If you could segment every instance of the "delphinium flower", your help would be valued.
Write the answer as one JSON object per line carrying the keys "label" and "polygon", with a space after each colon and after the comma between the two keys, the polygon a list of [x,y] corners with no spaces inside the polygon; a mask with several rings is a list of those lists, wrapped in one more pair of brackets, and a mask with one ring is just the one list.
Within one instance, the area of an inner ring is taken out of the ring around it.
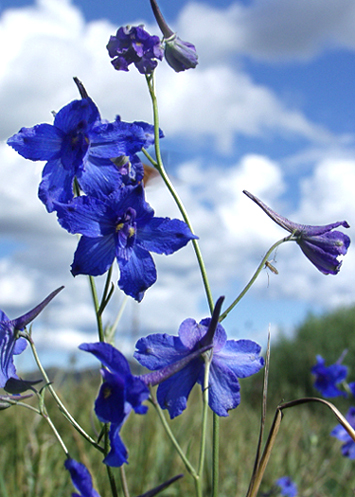
{"label": "delphinium flower", "polygon": [[298,490],[297,489],[297,485],[292,481],[290,477],[286,476],[279,478],[275,483],[280,489],[280,493],[282,496],[289,497],[296,497],[297,495]]}
{"label": "delphinium flower", "polygon": [[154,217],[154,211],[145,200],[142,184],[135,187],[130,186],[120,189],[105,198],[100,199],[83,196],[75,198],[70,204],[56,204],[57,215],[60,224],[71,233],[82,233],[74,258],[71,271],[73,275],[84,274],[95,276],[104,274],[112,264],[116,257],[120,271],[119,287],[127,294],[139,301],[143,298],[145,291],[157,280],[156,269],[150,251],[160,254],[171,254],[187,244],[189,240],[196,238],[184,222],[176,219]]}
{"label": "delphinium flower", "polygon": [[152,9],[157,22],[164,36],[164,46],[165,44],[164,53],[165,57],[169,65],[177,72],[183,71],[197,66],[198,62],[198,58],[195,46],[189,42],[182,41],[168,26],[157,4],[156,0],[150,0]]}
{"label": "delphinium flower", "polygon": [[132,375],[130,369],[129,363],[122,353],[107,343],[99,342],[90,344],[86,343],[79,345],[80,349],[91,353],[105,366],[101,370],[103,381],[97,398],[95,402],[95,413],[100,421],[106,423],[111,423],[109,435],[111,450],[104,460],[104,464],[117,467],[127,462],[128,452],[121,439],[120,434],[121,428],[131,411],[133,410],[138,414],[145,414],[148,408],[141,403],[149,398],[149,391],[145,383],[139,378]]}
{"label": "delphinium flower", "polygon": [[[9,393],[21,393],[16,390],[16,379],[20,384],[22,392],[24,383],[19,380],[16,371],[13,361],[13,356],[21,353],[25,350],[27,343],[26,339],[18,335],[21,330],[35,318],[62,289],[64,287],[60,287],[52,293],[37,306],[25,314],[15,319],[10,320],[3,311],[0,311],[0,388],[6,388]],[[11,385],[8,389],[6,384],[11,381]]]}
{"label": "delphinium flower", "polygon": [[339,226],[350,228],[349,224],[345,221],[336,222],[328,225],[320,226],[304,225],[295,223],[278,214],[272,210],[260,200],[249,192],[244,191],[245,194],[261,207],[264,212],[274,221],[280,226],[292,234],[301,249],[308,259],[315,265],[318,270],[327,275],[331,274],[335,275],[339,272],[342,262],[337,259],[346,254],[350,243],[350,238],[344,233],[332,230]]}
{"label": "delphinium flower", "polygon": [[122,185],[141,181],[143,177],[143,166],[136,154],[144,147],[148,147],[154,143],[154,128],[150,124],[139,122],[128,123],[121,121],[119,117],[112,123],[101,121],[99,110],[89,97],[73,101],[61,109],[55,116],[53,125],[45,123],[29,128],[22,128],[19,132],[8,139],[7,143],[26,159],[47,161],[42,173],[42,181],[39,187],[39,197],[50,213],[54,210],[54,201],[68,203],[73,197],[73,182],[76,177],[81,189],[88,195],[97,194],[107,195]]}
{"label": "delphinium flower", "polygon": [[340,396],[347,396],[346,392],[341,390],[337,386],[337,384],[342,382],[347,378],[348,368],[340,363],[342,358],[334,364],[329,366],[325,366],[325,360],[319,355],[317,355],[317,364],[312,367],[311,373],[315,375],[315,381],[314,386],[324,397],[329,398]]}
{"label": "delphinium flower", "polygon": [[[342,455],[351,459],[355,459],[355,442],[343,426],[343,425],[339,424],[331,431],[331,436],[338,438],[343,443],[342,448]],[[346,416],[347,420],[351,426],[351,427],[355,429],[355,407],[350,407],[350,408]]]}
{"label": "delphinium flower", "polygon": [[[244,378],[256,373],[262,368],[264,361],[260,354],[261,346],[250,340],[227,340],[227,335],[221,324],[216,324],[213,340],[213,356],[210,368],[208,394],[209,392],[209,406],[218,416],[228,416],[228,410],[238,407],[240,401],[240,387],[238,378]],[[179,326],[179,336],[173,336],[166,334],[153,334],[138,340],[134,356],[140,364],[151,370],[156,370],[175,363],[193,352],[206,345],[206,338],[212,318],[207,318],[198,323],[193,319],[187,319]],[[199,356],[191,361],[180,371],[161,383],[157,391],[157,399],[161,407],[168,410],[171,418],[180,415],[186,407],[188,397],[192,388],[196,382],[203,386],[204,381],[205,363],[203,358]]]}
{"label": "delphinium flower", "polygon": [[116,70],[129,71],[128,66],[133,63],[141,74],[151,74],[158,64],[158,60],[162,60],[164,53],[159,37],[150,35],[147,31],[145,31],[143,25],[138,26],[128,26],[119,28],[115,36],[111,36],[107,45],[107,49],[112,60],[111,62]]}
{"label": "delphinium flower", "polygon": [[72,482],[75,487],[80,493],[72,493],[72,497],[100,497],[97,491],[93,487],[92,478],[87,468],[82,464],[71,458],[69,458],[64,462],[65,467],[70,473],[71,478]]}
{"label": "delphinium flower", "polygon": [[139,376],[132,375],[128,361],[121,352],[108,343],[99,342],[80,344],[79,349],[92,353],[104,366],[101,370],[103,382],[95,403],[95,412],[99,420],[105,423],[111,423],[109,435],[111,450],[104,460],[104,464],[117,467],[127,462],[128,452],[120,436],[120,430],[133,409],[138,415],[147,413],[147,407],[141,404],[149,397],[148,385],[156,385],[170,377],[212,346],[207,345],[199,350],[182,358],[171,366],[163,368],[158,371]]}

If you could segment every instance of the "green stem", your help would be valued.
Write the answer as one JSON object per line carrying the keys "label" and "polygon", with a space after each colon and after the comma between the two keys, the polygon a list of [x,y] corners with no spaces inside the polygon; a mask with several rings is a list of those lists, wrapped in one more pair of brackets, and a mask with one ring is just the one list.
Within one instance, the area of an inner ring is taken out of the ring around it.
{"label": "green stem", "polygon": [[[190,229],[192,233],[194,233],[193,228],[184,205],[171,182],[165,170],[161,155],[159,135],[159,118],[157,98],[156,99],[154,84],[154,73],[146,78],[153,108],[154,124],[155,149],[156,161],[154,161],[144,149],[142,151],[159,172],[168,189],[176,203],[184,220]],[[205,266],[198,242],[194,239],[192,242],[199,266],[208,303],[211,313],[213,312],[214,304]]]}
{"label": "green stem", "polygon": [[171,430],[171,429],[157,401],[153,395],[151,390],[151,396],[149,400],[153,405],[156,410],[164,428],[168,436],[172,442],[179,455],[188,471],[192,476],[195,480],[199,478],[194,468],[184,453]]}
{"label": "green stem", "polygon": [[96,287],[94,277],[89,275],[89,279],[92,296],[94,304],[96,318],[98,331],[99,339],[100,342],[104,342],[104,333],[101,314],[99,313],[100,307],[100,305],[98,299]]}
{"label": "green stem", "polygon": [[219,481],[219,418],[217,414],[213,412],[213,437],[212,470],[212,496],[217,497],[218,493]]}
{"label": "green stem", "polygon": [[89,442],[97,449],[101,452],[104,452],[104,450],[94,439],[89,436],[86,432],[72,416],[66,408],[58,396],[53,387],[44,368],[43,367],[38,356],[35,345],[31,337],[26,333],[22,333],[21,336],[23,336],[30,344],[33,355],[37,365],[46,382],[48,388],[50,392],[58,406],[59,409],[78,432]]}
{"label": "green stem", "polygon": [[219,320],[221,323],[225,319],[231,310],[235,307],[248,291],[253,284],[256,280],[261,271],[264,267],[266,262],[273,251],[281,244],[288,241],[294,241],[295,239],[292,234],[290,236],[283,238],[275,243],[267,252],[256,270],[254,274],[249,282],[238,296],[227,309],[227,310],[222,313]]}

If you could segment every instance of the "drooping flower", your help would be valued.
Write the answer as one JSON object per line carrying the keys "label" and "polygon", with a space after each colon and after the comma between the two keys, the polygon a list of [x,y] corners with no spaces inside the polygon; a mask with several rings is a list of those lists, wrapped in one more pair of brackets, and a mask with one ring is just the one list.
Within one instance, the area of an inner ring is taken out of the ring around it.
{"label": "drooping flower", "polygon": [[317,364],[311,368],[311,373],[316,376],[314,386],[324,397],[329,398],[340,396],[347,396],[346,392],[339,389],[336,385],[342,382],[346,379],[348,371],[347,367],[343,365],[338,361],[334,364],[329,366],[325,366],[325,360],[319,355],[317,355]]}
{"label": "drooping flower", "polygon": [[[261,348],[257,343],[249,340],[227,340],[226,332],[221,325],[217,323],[213,338],[213,358],[210,366],[209,383],[209,406],[218,416],[227,416],[229,410],[238,406],[240,402],[240,387],[238,379],[247,377],[258,372],[264,364],[263,358],[259,356]],[[206,338],[212,318],[205,318],[198,324],[194,319],[187,319],[180,325],[178,337],[165,334],[154,334],[138,340],[134,357],[144,366],[152,371],[171,365],[206,345]],[[188,397],[192,388],[196,382],[203,386],[204,379],[205,365],[203,358],[199,356],[191,361],[180,371],[161,383],[158,388],[157,395],[158,402],[163,409],[168,409],[171,418],[180,415],[186,407]]]}
{"label": "drooping flower", "polygon": [[132,410],[139,414],[145,414],[148,408],[142,404],[149,396],[149,390],[143,381],[139,378],[132,375],[130,369],[129,364],[125,357],[119,351],[109,344],[101,342],[92,344],[85,343],[79,346],[80,349],[91,353],[106,367],[100,370],[103,378],[103,383],[100,389],[99,394],[95,402],[95,412],[99,420],[105,423],[111,423],[109,435],[111,450],[104,460],[104,464],[117,467],[127,462],[128,453],[120,437],[120,430],[125,421]]}
{"label": "drooping flower", "polygon": [[[331,436],[338,438],[343,443],[342,448],[342,455],[351,459],[355,459],[355,442],[343,426],[343,425],[339,424],[331,431]],[[355,407],[350,407],[350,408],[346,416],[347,420],[351,426],[351,427],[355,429]]]}
{"label": "drooping flower", "polygon": [[[27,345],[26,339],[18,336],[18,332],[24,329],[24,327],[36,318],[36,317],[63,288],[62,286],[52,293],[38,305],[27,313],[13,320],[10,320],[3,311],[0,311],[0,388],[6,387],[8,380],[13,379],[18,380],[15,367],[13,361],[13,356],[22,353],[25,349]],[[17,388],[13,381],[11,387],[6,389],[10,393],[20,393],[13,391]]]}
{"label": "drooping flower", "polygon": [[54,202],[67,203],[73,199],[73,183],[75,177],[84,193],[91,195],[108,195],[123,184],[136,184],[143,179],[143,166],[136,154],[144,147],[148,147],[154,143],[154,128],[146,123],[138,122],[129,123],[121,121],[119,116],[113,123],[101,121],[98,109],[90,98],[84,98],[75,100],[62,108],[55,116],[53,125],[45,123],[37,125],[32,128],[22,128],[19,132],[8,139],[7,143],[26,159],[47,161],[42,173],[42,181],[39,187],[39,197],[50,213],[54,210]]}
{"label": "drooping flower", "polygon": [[280,478],[274,483],[280,488],[280,492],[282,496],[289,497],[296,497],[298,492],[297,485],[292,481],[290,477],[286,476]]}
{"label": "drooping flower", "polygon": [[168,26],[160,10],[156,0],[150,0],[152,9],[157,22],[163,34],[165,47],[163,52],[168,63],[177,73],[197,66],[198,62],[198,58],[195,46],[189,42],[182,41]]}
{"label": "drooping flower", "polygon": [[185,223],[176,219],[154,217],[154,211],[145,200],[142,184],[135,187],[128,186],[103,199],[82,196],[74,199],[70,205],[56,204],[58,219],[62,227],[66,229],[71,233],[79,233],[83,235],[80,240],[75,255],[71,270],[73,275],[86,274],[93,276],[104,274],[116,258],[120,269],[119,287],[127,294],[139,301],[143,298],[145,291],[157,280],[156,269],[150,251],[160,254],[171,254],[186,245],[188,241],[198,237],[194,236]]}
{"label": "drooping flower", "polygon": [[72,482],[75,487],[80,493],[72,493],[72,497],[101,497],[98,493],[93,487],[92,478],[87,468],[82,464],[71,458],[69,458],[64,462],[65,467],[70,473],[71,478]]}
{"label": "drooping flower", "polygon": [[332,231],[335,227],[342,226],[349,229],[349,224],[345,221],[336,222],[328,225],[320,226],[304,225],[295,223],[287,219],[273,211],[259,199],[250,193],[244,190],[245,194],[261,207],[264,212],[274,221],[280,226],[291,233],[305,255],[316,267],[320,271],[324,274],[337,274],[343,262],[337,259],[346,254],[350,243],[350,238],[344,233],[337,231]]}
{"label": "drooping flower", "polygon": [[137,26],[128,26],[119,28],[115,36],[111,36],[106,48],[108,49],[109,55],[113,60],[111,62],[116,70],[129,71],[128,66],[133,63],[141,74],[150,74],[158,64],[158,60],[162,60],[164,54],[159,37],[150,35],[147,31],[145,31],[143,25]]}

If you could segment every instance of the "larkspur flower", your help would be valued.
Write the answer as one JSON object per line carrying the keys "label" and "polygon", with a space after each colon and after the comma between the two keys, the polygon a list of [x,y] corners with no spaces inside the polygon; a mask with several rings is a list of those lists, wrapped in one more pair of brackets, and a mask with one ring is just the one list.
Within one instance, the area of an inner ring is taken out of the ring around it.
{"label": "larkspur flower", "polygon": [[[213,339],[213,358],[210,366],[209,385],[209,406],[218,416],[228,416],[228,410],[238,407],[240,400],[240,387],[238,378],[244,378],[256,373],[262,368],[264,361],[259,355],[261,349],[259,345],[249,340],[227,340],[226,332],[220,324],[216,324]],[[151,370],[156,370],[173,364],[205,345],[211,322],[211,318],[205,318],[198,324],[194,319],[187,319],[180,325],[178,337],[165,334],[154,334],[138,340],[134,356],[139,363]],[[192,388],[196,382],[203,386],[204,380],[205,364],[203,358],[199,356],[191,361],[180,371],[161,383],[158,388],[157,395],[158,402],[163,409],[168,409],[171,418],[180,415],[186,407],[188,397]]]}
{"label": "larkspur flower", "polygon": [[106,367],[101,369],[103,380],[98,396],[95,402],[95,412],[99,420],[105,423],[111,423],[109,435],[111,450],[104,460],[104,464],[117,467],[127,462],[128,453],[120,437],[120,431],[122,426],[132,410],[139,414],[145,414],[148,408],[142,404],[149,396],[149,390],[142,380],[132,375],[130,370],[129,363],[122,353],[109,344],[101,342],[91,344],[85,343],[79,346],[80,349],[91,353]]}
{"label": "larkspur flower", "polygon": [[144,147],[148,147],[154,143],[154,127],[144,122],[129,123],[121,121],[119,115],[113,123],[101,121],[99,110],[89,97],[73,101],[61,109],[55,116],[53,125],[45,123],[29,128],[22,128],[19,132],[8,139],[7,143],[26,159],[47,161],[42,173],[42,180],[39,187],[39,197],[50,213],[54,210],[54,202],[67,203],[73,199],[73,182],[76,177],[81,189],[88,195],[108,195],[123,184],[135,184],[143,179],[143,166],[136,154]]}
{"label": "larkspur flower", "polygon": [[[25,326],[35,319],[36,317],[61,290],[64,287],[60,287],[52,293],[37,306],[25,314],[13,320],[10,320],[3,311],[0,311],[0,388],[6,388],[7,384],[10,380],[18,380],[19,385],[24,385],[18,378],[13,361],[13,356],[22,353],[25,349],[27,345],[26,339],[18,336],[19,331],[23,330]],[[11,387],[6,389],[10,393],[21,393],[16,391],[16,381],[12,381]],[[22,387],[20,391],[24,391]]]}
{"label": "larkspur flower", "polygon": [[347,396],[346,392],[339,389],[336,385],[342,382],[347,378],[348,368],[340,363],[340,361],[334,364],[329,366],[325,366],[325,360],[319,355],[317,355],[317,364],[312,367],[311,373],[315,375],[315,381],[314,386],[324,397],[329,398],[340,396]]}
{"label": "larkspur flower", "polygon": [[149,385],[153,386],[160,383],[174,374],[196,357],[210,348],[208,345],[198,351],[167,367],[155,372],[137,376],[131,374],[129,363],[122,353],[108,343],[100,342],[91,344],[85,343],[79,346],[80,349],[91,353],[105,366],[101,370],[103,382],[95,403],[95,412],[99,420],[105,423],[111,423],[109,435],[111,450],[104,460],[104,464],[117,467],[127,462],[128,452],[120,436],[120,430],[133,409],[138,415],[147,413],[147,407],[141,404],[149,397]]}
{"label": "larkspur flower", "polygon": [[64,462],[65,468],[69,471],[74,487],[81,493],[72,493],[72,497],[100,497],[97,491],[93,487],[92,478],[87,468],[82,464],[71,458],[69,458]]}
{"label": "larkspur flower", "polygon": [[273,211],[259,199],[250,193],[244,190],[244,193],[251,199],[274,221],[280,226],[291,233],[305,255],[316,267],[319,271],[326,275],[331,274],[335,275],[339,272],[342,262],[337,259],[346,254],[350,243],[350,238],[344,233],[337,231],[332,231],[335,227],[342,226],[349,229],[349,224],[345,221],[336,222],[328,225],[320,226],[304,225],[295,223],[287,219]]}
{"label": "larkspur flower", "polygon": [[[355,442],[343,426],[343,425],[339,424],[331,431],[331,436],[338,438],[343,443],[342,448],[342,455],[351,459],[355,459]],[[347,420],[353,429],[355,429],[355,407],[350,407],[346,417]]]}
{"label": "larkspur flower", "polygon": [[104,274],[116,258],[120,269],[119,287],[127,294],[139,301],[143,298],[145,291],[157,280],[156,269],[150,251],[160,254],[171,254],[186,245],[188,241],[198,237],[194,236],[185,223],[176,219],[154,217],[154,211],[144,199],[144,191],[141,184],[136,187],[126,186],[105,199],[81,196],[76,198],[68,205],[56,204],[58,219],[61,225],[71,233],[82,233],[74,258],[71,271],[74,276],[78,274],[87,274],[93,276]]}
{"label": "larkspur flower", "polygon": [[150,35],[147,31],[145,31],[143,25],[138,26],[128,26],[119,28],[115,36],[111,36],[107,45],[107,49],[112,60],[111,62],[116,70],[129,71],[128,66],[133,63],[141,74],[151,74],[158,64],[158,60],[162,60],[164,54],[159,37]]}
{"label": "larkspur flower", "polygon": [[280,478],[275,482],[278,487],[280,487],[280,492],[282,496],[289,497],[296,497],[298,492],[297,485],[292,481],[290,477],[286,476]]}
{"label": "larkspur flower", "polygon": [[157,22],[163,34],[165,47],[164,48],[164,54],[168,63],[177,73],[197,66],[198,62],[198,58],[195,46],[189,42],[186,42],[180,39],[168,26],[160,10],[156,0],[150,0],[152,9]]}

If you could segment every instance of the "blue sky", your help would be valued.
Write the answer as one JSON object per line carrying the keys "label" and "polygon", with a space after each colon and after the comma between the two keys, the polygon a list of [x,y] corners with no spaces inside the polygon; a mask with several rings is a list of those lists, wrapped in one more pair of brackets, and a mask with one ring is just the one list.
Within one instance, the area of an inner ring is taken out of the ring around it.
{"label": "blue sky", "polygon": [[[203,251],[215,300],[223,293],[228,304],[245,285],[268,247],[285,234],[241,193],[246,188],[293,221],[306,224],[324,224],[345,219],[354,226],[355,142],[355,4],[347,0],[314,0],[308,3],[279,0],[230,1],[214,0],[196,2],[161,0],[160,5],[170,24],[182,38],[196,44],[200,61],[196,70],[176,74],[162,61],[156,75],[161,121],[166,136],[162,142],[166,166],[189,211]],[[65,284],[66,288],[35,325],[37,341],[47,360],[65,364],[79,343],[95,339],[95,327],[86,277],[72,278],[69,270],[77,240],[59,228],[54,214],[48,215],[36,195],[43,164],[27,162],[5,145],[6,139],[24,126],[53,121],[50,114],[78,96],[71,77],[79,77],[107,120],[119,113],[124,121],[141,120],[151,122],[152,114],[144,80],[136,71],[117,73],[110,64],[104,45],[120,25],[143,23],[151,33],[158,34],[148,0],[113,1],[69,0],[0,0],[0,36],[3,48],[0,58],[0,104],[3,112],[0,122],[0,233],[0,306],[11,318],[29,309],[56,287]],[[263,273],[254,287],[225,322],[230,337],[252,338],[264,344],[269,326],[275,339],[281,328],[288,333],[310,312],[320,312],[355,302],[354,278],[355,262],[352,246],[337,277],[321,275],[305,258],[296,245],[280,247],[275,257],[279,275]],[[174,334],[183,319],[191,316],[198,320],[209,315],[193,253],[190,247],[171,257],[157,256],[158,281],[139,305],[128,299],[119,328],[119,345],[127,350],[133,328],[138,334],[165,331]],[[147,198],[159,216],[178,216],[176,208],[158,180],[147,188]],[[112,321],[124,299],[118,290],[107,317]]]}

